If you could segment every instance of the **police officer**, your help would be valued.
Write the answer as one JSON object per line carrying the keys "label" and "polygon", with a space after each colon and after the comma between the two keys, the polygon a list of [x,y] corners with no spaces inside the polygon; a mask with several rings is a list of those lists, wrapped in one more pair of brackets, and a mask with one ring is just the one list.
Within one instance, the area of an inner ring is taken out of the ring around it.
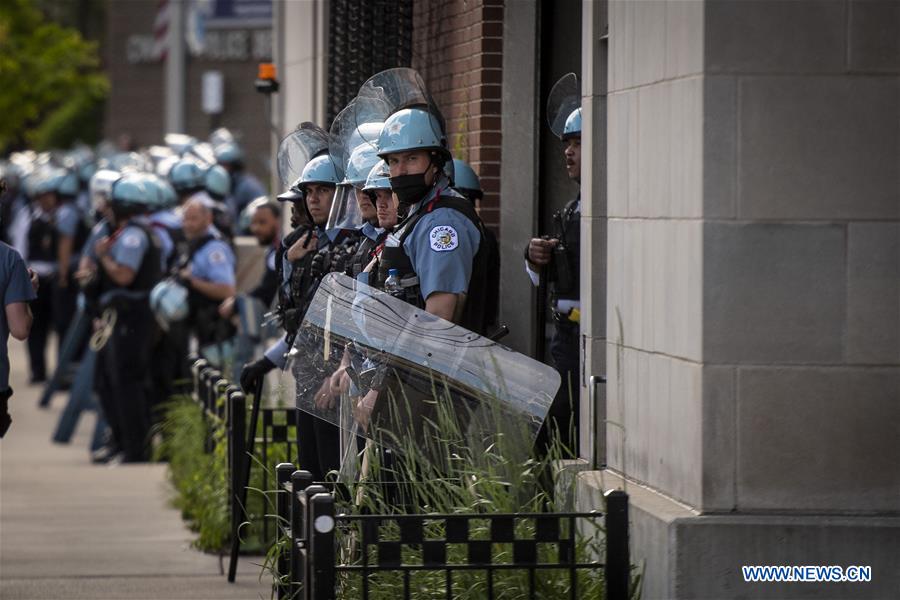
{"label": "police officer", "polygon": [[[295,213],[299,213],[298,205],[302,205],[308,225],[301,225],[298,218],[291,222],[300,225],[283,242],[281,266],[283,283],[279,292],[279,309],[286,336],[266,351],[264,357],[245,366],[241,375],[241,384],[244,389],[250,389],[255,381],[277,366],[282,369],[286,364],[286,355],[321,278],[328,270],[328,266],[321,263],[332,245],[341,243],[347,233],[341,230],[328,230],[326,226],[337,186],[343,179],[330,156],[322,154],[311,159],[306,165],[292,190],[279,196],[280,200],[294,202]],[[331,470],[339,467],[339,441],[337,427],[301,411],[298,422],[298,437],[302,440],[299,450],[300,467],[313,473],[314,478],[323,478]]]}
{"label": "police officer", "polygon": [[370,173],[377,164],[382,162],[378,156],[375,148],[367,143],[363,143],[353,150],[348,161],[344,183],[352,188],[362,222],[358,230],[358,237],[353,254],[350,258],[345,269],[347,275],[355,278],[361,273],[372,259],[373,252],[384,236],[384,229],[379,226],[377,212],[372,194],[373,190],[366,190],[366,184]]}
{"label": "police officer", "polygon": [[[224,204],[222,193],[227,191],[229,184],[227,174],[220,166],[213,169],[190,156],[181,159],[173,165],[168,175],[169,180],[178,197],[178,204],[183,205],[188,199],[201,192],[208,195],[210,199],[209,205],[213,212],[214,224],[221,234],[230,238],[232,233],[231,217]],[[181,245],[178,249],[179,254],[185,250]]]}
{"label": "police officer", "polygon": [[[555,328],[550,345],[550,353],[562,379],[561,388],[551,407],[538,441],[538,448],[548,444],[552,429],[556,429],[562,442],[571,453],[577,453],[578,401],[579,324],[580,316],[579,288],[580,193],[555,214],[556,236],[531,238],[525,250],[526,269],[535,286],[549,282],[550,302]],[[561,130],[554,129],[563,143],[566,169],[569,179],[580,184],[581,168],[581,109],[579,106],[556,121],[564,123]],[[553,128],[554,115],[548,110]]]}
{"label": "police officer", "polygon": [[113,184],[111,202],[114,232],[95,243],[94,253],[98,258],[97,285],[93,287],[88,304],[98,317],[92,342],[98,350],[96,388],[113,436],[113,446],[95,460],[102,462],[110,460],[120,451],[124,462],[138,462],[148,459],[149,410],[147,397],[149,357],[155,327],[148,301],[149,292],[161,277],[161,262],[158,243],[150,228],[134,218],[146,212],[152,200],[152,193],[144,179],[136,174],[127,174]]}
{"label": "police officer", "polygon": [[55,189],[58,182],[54,173],[46,171],[32,175],[33,186],[30,190],[33,202],[31,206],[27,227],[25,255],[28,265],[39,277],[39,289],[37,299],[30,304],[34,315],[34,321],[28,341],[32,383],[42,382],[46,380],[46,347],[50,330],[55,321],[53,307],[59,268],[59,243],[61,232],[56,218],[59,202]]}
{"label": "police officer", "polygon": [[227,171],[230,176],[230,189],[225,200],[235,223],[243,210],[250,202],[266,193],[264,188],[257,178],[245,170],[243,150],[237,142],[227,141],[216,145],[213,150],[217,163]]}
{"label": "police officer", "polygon": [[[487,288],[486,301],[484,308],[488,330],[492,331],[496,328],[499,309],[499,284],[500,262],[499,244],[495,234],[490,228],[483,228],[488,273],[498,275],[488,278],[489,284]],[[481,213],[481,201],[483,197],[483,192],[479,178],[470,165],[464,161],[453,158],[453,174],[454,188],[471,202],[480,216]]]}
{"label": "police officer", "polygon": [[426,311],[480,333],[485,333],[486,325],[483,309],[486,293],[487,266],[482,223],[470,202],[453,189],[443,170],[445,163],[451,160],[442,126],[436,115],[421,106],[398,110],[387,118],[378,140],[378,155],[387,162],[392,190],[398,196],[400,213],[406,217],[387,238],[375,274],[375,287],[382,287],[390,269],[398,268],[405,300],[423,307]]}
{"label": "police officer", "polygon": [[189,291],[190,321],[200,347],[223,343],[234,334],[234,329],[230,322],[218,316],[218,308],[222,301],[235,294],[235,257],[230,247],[212,225],[213,210],[203,198],[194,197],[185,203],[183,213],[183,227],[188,246],[187,251],[180,257],[177,268],[179,278]]}

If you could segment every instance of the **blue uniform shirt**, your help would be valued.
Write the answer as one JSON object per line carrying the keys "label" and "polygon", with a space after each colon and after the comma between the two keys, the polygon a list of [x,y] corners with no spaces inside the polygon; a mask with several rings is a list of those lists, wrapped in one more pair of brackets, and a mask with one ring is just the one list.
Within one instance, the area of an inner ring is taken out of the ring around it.
{"label": "blue uniform shirt", "polygon": [[65,203],[58,208],[55,215],[56,229],[61,235],[70,237],[75,235],[80,218],[80,214],[77,208],[71,203]]}
{"label": "blue uniform shirt", "polygon": [[113,243],[109,251],[110,257],[117,263],[125,266],[136,272],[139,270],[144,256],[149,248],[150,241],[144,231],[140,228],[131,224],[127,224]]}
{"label": "blue uniform shirt", "polygon": [[0,289],[3,295],[3,309],[0,313],[0,390],[5,391],[8,387],[9,365],[7,344],[9,335],[9,325],[6,318],[6,306],[15,303],[31,301],[35,299],[36,295],[33,290],[24,260],[14,249],[4,243],[0,242]]}
{"label": "blue uniform shirt", "polygon": [[226,242],[218,239],[214,239],[208,242],[195,253],[189,263],[192,276],[212,283],[234,285],[236,280],[235,275],[235,258],[233,252]]}
{"label": "blue uniform shirt", "polygon": [[373,241],[377,241],[379,237],[384,231],[384,229],[376,227],[369,222],[365,222],[359,230],[361,234]]}
{"label": "blue uniform shirt", "polygon": [[[418,279],[423,299],[435,292],[454,293],[465,293],[468,289],[473,267],[473,260],[480,246],[480,232],[472,221],[459,211],[448,208],[438,208],[422,216],[404,242],[404,251],[410,259]],[[440,190],[442,195],[457,193],[449,190],[439,181],[434,190]],[[435,196],[433,192],[412,209],[419,210]],[[389,246],[393,236],[389,236]]]}

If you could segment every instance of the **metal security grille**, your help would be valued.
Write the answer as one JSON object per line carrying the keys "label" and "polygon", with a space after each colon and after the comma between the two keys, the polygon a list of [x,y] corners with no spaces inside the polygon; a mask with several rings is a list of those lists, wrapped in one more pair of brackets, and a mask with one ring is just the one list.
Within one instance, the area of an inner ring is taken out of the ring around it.
{"label": "metal security grille", "polygon": [[329,51],[328,58],[327,119],[330,124],[334,117],[356,94],[360,86],[372,75],[384,69],[411,65],[412,52],[413,0],[332,0],[329,5]]}

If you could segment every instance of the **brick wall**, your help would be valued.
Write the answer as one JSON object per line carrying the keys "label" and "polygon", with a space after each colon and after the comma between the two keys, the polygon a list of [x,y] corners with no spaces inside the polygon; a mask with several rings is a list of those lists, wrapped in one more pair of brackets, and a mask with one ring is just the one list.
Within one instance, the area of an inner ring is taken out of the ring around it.
{"label": "brick wall", "polygon": [[450,148],[454,156],[469,162],[480,178],[484,192],[482,216],[486,224],[499,231],[501,115],[503,0],[419,0],[413,7],[413,51],[412,66],[420,72],[446,118]]}

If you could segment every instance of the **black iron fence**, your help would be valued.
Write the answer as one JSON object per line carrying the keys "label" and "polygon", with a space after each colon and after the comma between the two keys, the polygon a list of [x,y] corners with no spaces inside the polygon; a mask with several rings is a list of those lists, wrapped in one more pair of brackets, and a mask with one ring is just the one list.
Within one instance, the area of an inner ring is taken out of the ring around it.
{"label": "black iron fence", "polygon": [[[606,494],[606,513],[478,513],[456,514],[336,514],[335,492],[328,486],[312,482],[309,472],[293,470],[293,464],[281,464],[276,468],[280,489],[278,508],[283,537],[290,543],[278,560],[276,583],[278,597],[301,600],[368,599],[380,577],[390,577],[400,598],[411,599],[419,589],[415,577],[425,573],[438,574],[446,599],[453,599],[464,586],[469,595],[477,585],[476,597],[492,598],[515,580],[518,592],[529,598],[555,597],[572,599],[602,596],[608,600],[626,600],[629,596],[630,566],[628,543],[628,495],[619,489]],[[586,541],[600,541],[601,562],[586,546]],[[555,585],[548,585],[544,574],[551,571],[564,574],[554,578]],[[457,585],[457,580],[473,572],[480,576]],[[589,588],[600,595],[587,595]],[[510,572],[521,576],[511,580]],[[592,577],[593,586],[586,585]]]}

